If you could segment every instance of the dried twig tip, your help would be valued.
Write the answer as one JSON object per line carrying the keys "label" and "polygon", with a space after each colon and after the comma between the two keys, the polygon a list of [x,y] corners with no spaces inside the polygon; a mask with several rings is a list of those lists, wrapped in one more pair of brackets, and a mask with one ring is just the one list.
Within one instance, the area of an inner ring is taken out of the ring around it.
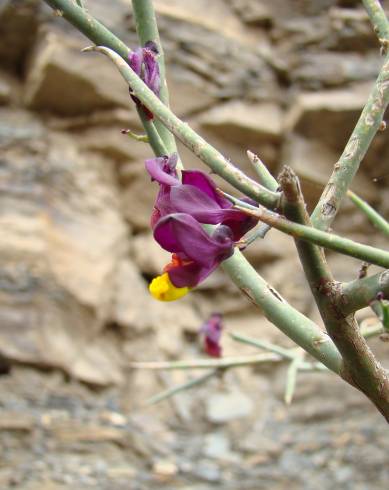
{"label": "dried twig tip", "polygon": [[81,48],[81,52],[88,52],[95,51],[97,46],[93,45],[94,46],[88,46],[82,49]]}
{"label": "dried twig tip", "polygon": [[256,164],[259,160],[259,157],[251,151],[249,150],[248,149],[246,153],[248,157],[248,158],[252,164]]}

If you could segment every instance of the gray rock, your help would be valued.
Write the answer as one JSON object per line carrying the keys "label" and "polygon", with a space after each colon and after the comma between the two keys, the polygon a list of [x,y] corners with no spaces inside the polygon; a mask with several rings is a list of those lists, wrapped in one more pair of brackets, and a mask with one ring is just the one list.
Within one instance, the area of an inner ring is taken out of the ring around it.
{"label": "gray rock", "polygon": [[200,117],[199,121],[202,126],[213,131],[216,134],[230,141],[237,143],[245,141],[246,145],[259,140],[274,141],[279,141],[282,133],[282,112],[279,106],[271,103],[253,104],[248,105],[240,101],[232,101],[215,107]]}
{"label": "gray rock", "polygon": [[235,391],[214,393],[210,395],[206,402],[206,413],[207,419],[211,422],[219,424],[227,423],[237,419],[246,417],[251,414],[254,408],[252,400],[246,395],[236,390]]}
{"label": "gray rock", "polygon": [[26,147],[31,150],[38,143],[44,144],[45,136],[45,131],[44,126],[40,120],[29,112],[20,109],[0,108],[0,146],[3,150],[9,147],[15,147],[19,146]]}
{"label": "gray rock", "polygon": [[17,78],[10,75],[4,71],[0,71],[0,106],[10,104],[16,102],[19,98],[21,89],[19,80]]}
{"label": "gray rock", "polygon": [[[67,136],[56,134],[43,137],[44,127],[33,118],[27,125],[24,113],[15,113],[3,127],[2,142],[7,148],[3,152],[2,169],[1,220],[2,238],[0,246],[0,280],[1,354],[10,360],[60,368],[79,378],[92,383],[103,384],[120,381],[120,352],[115,339],[101,332],[110,315],[116,269],[120,258],[126,251],[126,227],[119,214],[119,203],[108,162],[96,156],[80,154]],[[87,191],[93,183],[94,193]]]}
{"label": "gray rock", "polygon": [[150,232],[140,233],[133,238],[131,242],[131,250],[134,261],[142,272],[143,273],[151,276],[155,276],[160,274],[163,268],[170,260],[170,255],[167,251],[163,250],[155,240]]}
{"label": "gray rock", "polygon": [[274,2],[271,4],[262,1],[252,2],[245,0],[229,0],[229,2],[237,13],[242,19],[246,23],[250,25],[261,26],[267,26],[273,23],[276,13],[274,7]]}
{"label": "gray rock", "polygon": [[231,443],[226,434],[219,432],[214,432],[206,435],[204,442],[204,455],[209,458],[219,460],[225,462],[239,462],[240,460],[239,454],[232,451],[231,448]]}
{"label": "gray rock", "polygon": [[171,107],[174,113],[182,118],[187,117],[194,113],[207,109],[215,104],[217,100],[216,94],[209,91],[206,81],[196,74],[185,69],[178,65],[171,65],[167,79],[171,102]]}
{"label": "gray rock", "polygon": [[220,469],[217,464],[211,461],[207,460],[199,460],[195,468],[193,468],[193,475],[201,479],[209,482],[216,483],[220,481],[222,476]]}
{"label": "gray rock", "polygon": [[72,116],[80,114],[87,114],[93,110],[116,107],[129,107],[131,103],[127,84],[118,73],[114,66],[102,57],[89,53],[80,53],[81,48],[85,47],[85,43],[54,31],[50,31],[41,34],[41,38],[36,44],[33,52],[29,59],[25,95],[25,104],[34,109],[49,111],[63,115]]}
{"label": "gray rock", "polygon": [[[335,164],[338,160],[341,154],[327,145],[323,144],[319,138],[316,139],[311,137],[303,138],[296,134],[292,134],[285,140],[283,148],[283,162],[293,168],[301,180],[303,193],[308,204],[309,210],[313,208],[320,196],[324,187],[332,173]],[[353,190],[372,203],[378,197],[373,183],[369,177],[360,172],[355,177],[353,181]],[[323,127],[323,131],[326,131],[326,127]],[[329,139],[333,138],[329,134]],[[347,207],[347,200],[345,203]]]}
{"label": "gray rock", "polygon": [[377,46],[377,40],[366,11],[358,2],[354,2],[357,8],[353,8],[352,1],[344,8],[332,7],[329,11],[328,16],[330,31],[326,39],[321,43],[321,47],[337,51],[353,51],[364,52],[373,49],[375,50]]}
{"label": "gray rock", "polygon": [[[158,185],[150,183],[150,177],[145,170],[144,163],[131,163],[125,170],[125,182],[121,189],[121,203],[123,216],[135,231],[148,231],[150,228],[150,218],[154,204],[158,191]],[[152,157],[146,146],[145,149],[146,154],[143,160]]]}
{"label": "gray rock", "polygon": [[[257,47],[259,43],[266,45],[269,44],[265,36],[258,32],[254,34],[242,24],[224,2],[220,0],[211,3],[203,1],[184,5],[175,0],[162,0],[156,4],[156,9],[160,13],[159,26],[164,42],[168,64],[178,64],[182,70],[188,71],[188,78],[193,71],[203,82],[209,92],[217,97],[246,97],[251,96],[261,101],[270,94],[278,93],[274,77],[264,61]],[[204,8],[209,11],[209,15],[203,17]]]}
{"label": "gray rock", "polygon": [[[121,133],[121,129],[130,129],[139,134],[143,131],[129,124],[128,120],[120,124],[108,121],[103,125],[92,127],[84,127],[83,130],[77,130],[75,138],[80,148],[84,150],[96,152],[116,162],[120,165],[119,172],[120,179],[124,182],[126,178],[126,168],[129,161],[141,161],[152,155],[147,144],[135,140],[126,135]],[[127,116],[132,113],[127,112]]]}
{"label": "gray rock", "polygon": [[285,131],[291,131],[304,136],[310,139],[315,139],[319,140],[321,144],[326,145],[339,151],[343,149],[352,130],[367,99],[369,86],[362,84],[351,89],[345,90],[331,90],[316,92],[304,92],[299,94],[292,103],[285,119]]}
{"label": "gray rock", "polygon": [[14,0],[3,0],[0,5],[0,34],[2,41],[0,48],[0,64],[5,67],[17,73],[21,72],[27,55],[36,38],[39,22],[39,18],[40,2],[36,0],[26,0],[22,1]]}
{"label": "gray rock", "polygon": [[129,259],[123,259],[119,265],[116,274],[116,292],[113,315],[114,322],[133,331],[145,332],[145,330],[152,328],[157,322],[154,309],[150,307],[153,300],[147,290],[147,285],[145,280],[143,279],[135,265]]}
{"label": "gray rock", "polygon": [[299,85],[304,88],[317,90],[323,87],[334,87],[351,83],[374,79],[380,68],[381,62],[376,53],[368,54],[370,55],[353,53],[347,54],[343,53],[313,52],[309,53],[305,52],[300,57],[290,75],[292,82]]}
{"label": "gray rock", "polygon": [[293,239],[289,236],[275,229],[271,229],[264,239],[258,239],[246,248],[243,252],[245,256],[253,265],[258,266],[268,264],[287,257],[289,258],[297,256]]}
{"label": "gray rock", "polygon": [[[173,307],[168,303],[159,302],[152,297],[148,291],[147,284],[134,264],[129,259],[125,259],[118,265],[116,280],[116,292],[112,314],[112,320],[124,329],[124,333],[130,337],[135,333],[139,334],[154,331],[156,335],[156,341],[161,351],[173,357],[179,356],[182,349],[182,331],[193,331],[197,332],[201,325],[202,320],[195,311],[190,297],[183,298],[180,302],[176,302]],[[135,356],[130,344],[127,354],[130,358]]]}

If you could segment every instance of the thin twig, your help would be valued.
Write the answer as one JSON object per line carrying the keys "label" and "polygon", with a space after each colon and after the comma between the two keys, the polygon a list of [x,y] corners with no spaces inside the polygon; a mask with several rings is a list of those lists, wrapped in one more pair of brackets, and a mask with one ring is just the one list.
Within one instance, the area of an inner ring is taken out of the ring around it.
{"label": "thin twig", "polygon": [[185,382],[181,384],[168,389],[148,399],[145,403],[146,406],[149,406],[170,398],[175,395],[183,391],[187,390],[204,383],[205,382],[214,376],[220,371],[216,370],[212,370],[198,377]]}
{"label": "thin twig", "polygon": [[257,155],[250,151],[247,151],[248,158],[252,164],[254,169],[258,175],[260,183],[265,187],[271,191],[276,192],[278,188],[278,183],[276,179],[271,175],[269,171],[265,165]]}
{"label": "thin twig", "polygon": [[295,349],[285,349],[281,347],[264,340],[258,339],[253,339],[242,334],[232,332],[230,334],[231,338],[237,341],[242,343],[260,348],[276,354],[286,359],[292,360],[296,357],[295,353]]}
{"label": "thin twig", "polygon": [[[302,240],[296,237],[295,242],[296,246],[303,269],[316,303],[320,311],[326,308],[326,299],[321,286],[325,284],[329,285],[334,282],[333,277],[328,265],[322,249],[309,241]],[[294,223],[306,226],[308,230],[313,230],[309,216],[307,212],[305,203],[297,176],[290,167],[285,166],[280,174],[279,181],[283,192],[282,199],[282,209],[286,217]]]}
{"label": "thin twig", "polygon": [[132,139],[138,142],[147,143],[149,143],[149,136],[148,138],[147,134],[138,134],[134,132],[129,129],[122,129],[121,133],[128,136]]}
{"label": "thin twig", "polygon": [[237,244],[241,250],[245,249],[248,246],[258,239],[258,238],[263,239],[270,230],[272,228],[268,225],[263,223],[258,224],[253,230],[242,237]]}
{"label": "thin twig", "polygon": [[366,216],[369,220],[374,226],[385,234],[389,236],[389,222],[384,218],[373,208],[369,204],[354,193],[350,189],[347,193],[347,195],[350,199]]}
{"label": "thin twig", "polygon": [[[239,342],[266,350],[273,353],[277,355],[285,360],[289,360],[293,361],[297,357],[301,357],[301,350],[293,349],[286,349],[266,341],[259,339],[254,339],[241,334],[235,333],[230,333],[230,336],[235,340]],[[320,370],[327,370],[326,366],[321,363],[313,362],[301,362],[300,366],[302,370],[313,371]]]}
{"label": "thin twig", "polygon": [[156,128],[156,127],[153,121],[148,119],[148,118],[145,114],[143,109],[137,105],[137,111],[140,119],[146,132],[149,142],[149,143],[153,150],[155,155],[159,157],[160,156],[168,155],[168,151],[165,144]]}
{"label": "thin twig", "polygon": [[366,339],[372,338],[383,333],[384,329],[382,323],[378,323],[371,327],[365,327],[361,328],[361,332],[362,336]]}
{"label": "thin twig", "polygon": [[266,354],[253,355],[249,356],[226,357],[219,359],[197,359],[193,360],[171,361],[147,362],[133,362],[129,364],[129,367],[135,369],[162,370],[184,370],[217,368],[221,369],[259,364],[269,362],[277,362],[283,359],[278,355],[266,353]]}
{"label": "thin twig", "polygon": [[240,203],[234,205],[234,208],[253,216],[273,227],[296,238],[308,241],[329,249],[387,268],[389,268],[389,253],[384,250],[358,243],[346,238],[341,237],[332,233],[328,233],[320,230],[293,222],[281,216],[262,207],[258,208],[253,207],[251,208],[245,203],[243,206],[238,199],[234,199],[234,203]]}
{"label": "thin twig", "polygon": [[287,405],[291,404],[294,395],[296,384],[297,378],[297,374],[300,366],[302,362],[302,357],[295,357],[290,363],[287,371],[285,391],[284,400]]}

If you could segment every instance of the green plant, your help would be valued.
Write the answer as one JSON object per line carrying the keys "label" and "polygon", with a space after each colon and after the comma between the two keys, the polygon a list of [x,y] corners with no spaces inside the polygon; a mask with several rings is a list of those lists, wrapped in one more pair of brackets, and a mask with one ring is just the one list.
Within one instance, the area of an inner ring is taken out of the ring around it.
{"label": "green plant", "polygon": [[[275,346],[262,343],[261,347],[273,352],[273,358],[259,357],[250,360],[254,363],[286,359],[290,361],[286,399],[291,400],[297,371],[301,369],[319,369],[322,364],[365,394],[389,422],[389,380],[387,371],[382,367],[368,346],[365,338],[355,319],[356,311],[379,300],[383,305],[379,311],[386,312],[389,295],[389,255],[387,251],[357,243],[351,240],[337,236],[328,231],[337,213],[364,156],[382,121],[389,99],[389,56],[386,51],[389,40],[389,24],[378,0],[362,0],[380,41],[384,58],[383,65],[360,117],[311,216],[307,215],[305,203],[297,177],[290,168],[284,168],[278,180],[271,176],[262,162],[253,154],[248,155],[257,169],[258,181],[251,180],[170,110],[166,83],[163,52],[159,37],[152,0],[133,0],[132,4],[140,45],[144,46],[151,41],[157,46],[161,90],[156,95],[129,65],[128,58],[131,50],[88,13],[81,2],[74,3],[70,0],[44,0],[96,44],[84,50],[101,53],[109,57],[130,87],[150,145],[156,158],[177,153],[175,138],[179,139],[206,165],[257,205],[224,194],[234,205],[234,209],[293,236],[305,274],[322,317],[327,332],[287,303],[247,261],[239,249],[266,233],[266,227],[248,235],[237,241],[232,253],[223,258],[222,266],[231,279],[250,300],[261,309],[268,319],[318,362],[304,362],[300,352],[285,352]],[[333,249],[387,269],[369,277],[363,277],[347,284],[340,283],[334,278],[326,260],[323,248]],[[211,367],[216,368],[196,381],[203,382],[220,369],[242,364],[242,360],[222,360],[204,363],[153,364],[159,368],[178,368]],[[387,234],[388,223],[351,194],[353,201]],[[196,384],[192,381],[152,400],[157,401]],[[183,164],[178,160],[177,176]],[[249,341],[236,335],[236,340]],[[384,331],[381,325],[375,332]],[[388,315],[380,314],[381,320]]]}

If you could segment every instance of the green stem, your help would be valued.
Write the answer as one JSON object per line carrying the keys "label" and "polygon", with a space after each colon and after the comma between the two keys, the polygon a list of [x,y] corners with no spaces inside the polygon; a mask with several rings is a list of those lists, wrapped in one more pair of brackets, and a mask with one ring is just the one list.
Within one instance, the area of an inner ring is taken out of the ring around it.
{"label": "green stem", "polygon": [[335,164],[333,172],[311,217],[313,225],[317,228],[323,230],[328,230],[340,207],[341,202],[347,191],[369,147],[371,142],[380,126],[385,111],[389,101],[389,56],[387,56],[376,82],[365,106],[347,144],[338,162]]}
{"label": "green stem", "polygon": [[247,356],[227,357],[219,359],[197,359],[193,360],[149,362],[134,362],[129,364],[129,367],[135,369],[164,370],[184,370],[217,368],[221,369],[253,365],[270,362],[278,362],[283,359],[278,355],[266,353],[257,355]]}
{"label": "green stem", "polygon": [[368,327],[361,329],[361,333],[364,338],[367,339],[375,337],[380,334],[384,333],[384,329],[382,323],[379,323],[372,327]]}
{"label": "green stem", "polygon": [[266,341],[259,339],[253,339],[244,335],[232,332],[230,335],[232,339],[239,342],[266,350],[273,353],[278,355],[286,359],[292,360],[295,359],[296,355],[293,349],[286,349]]}
{"label": "green stem", "polygon": [[[311,242],[299,239],[295,239],[296,246],[300,259],[302,265],[311,290],[320,311],[324,307],[323,296],[320,285],[332,282],[333,278],[327,263],[322,249]],[[285,215],[291,222],[305,226],[309,229],[313,229],[307,212],[305,203],[297,176],[290,167],[285,166],[280,174],[279,181],[283,192],[282,203],[282,208]]]}
{"label": "green stem", "polygon": [[385,13],[379,1],[377,0],[362,0],[365,8],[369,16],[375,31],[378,35],[379,40],[389,40],[389,23]]}
{"label": "green stem", "polygon": [[257,155],[250,151],[247,151],[247,155],[249,159],[253,166],[253,167],[259,178],[259,182],[266,188],[274,192],[278,191],[278,184],[277,180],[273,177],[265,165]]}
{"label": "green stem", "polygon": [[246,195],[269,208],[274,208],[278,205],[279,195],[266,189],[248,177],[240,170],[232,164],[220,153],[190,128],[188,124],[183,122],[166,107],[123,60],[113,51],[107,48],[101,46],[85,48],[84,51],[95,51],[103,53],[111,59],[117,67],[124,78],[128,82],[137,98],[159,119],[165,124],[167,128],[210,168],[233,186],[238,189]]}
{"label": "green stem", "polygon": [[329,307],[323,316],[327,330],[338,348],[344,360],[344,364],[340,374],[349,383],[357,388],[362,392],[372,401],[389,423],[389,381],[388,374],[372,353],[353,315],[345,315],[341,307],[339,294],[334,294],[328,297],[328,303]]}
{"label": "green stem", "polygon": [[385,234],[389,236],[389,222],[383,218],[380,214],[365,201],[360,198],[356,194],[349,190],[347,194],[350,199],[366,216],[369,220],[374,226]]}
{"label": "green stem", "polygon": [[147,143],[149,143],[149,136],[148,138],[147,134],[138,134],[128,129],[123,129],[122,132],[122,134],[124,134],[128,136],[129,138],[134,140],[138,142]]}
{"label": "green stem", "polygon": [[61,12],[63,17],[93,42],[96,44],[100,44],[106,46],[116,52],[126,61],[131,50],[127,46],[102,24],[98,21],[85,10],[70,0],[43,0],[52,8]]}
{"label": "green stem", "polygon": [[167,149],[162,139],[153,122],[153,121],[149,120],[145,114],[143,109],[137,106],[137,111],[140,119],[146,132],[150,145],[153,150],[155,155],[158,156],[168,155]]}
{"label": "green stem", "polygon": [[273,353],[277,356],[279,360],[289,360],[294,361],[297,356],[300,360],[300,369],[306,371],[327,371],[327,367],[320,362],[305,362],[300,359],[302,352],[296,353],[296,349],[285,349],[281,347],[266,341],[259,339],[254,339],[250,337],[243,335],[235,333],[230,333],[230,336],[235,340],[244,344],[249,345],[263,349],[269,351]]}
{"label": "green stem", "polygon": [[247,204],[243,205],[237,204],[240,201],[234,198],[235,208],[255,217],[273,227],[298,239],[309,241],[318,245],[386,268],[389,268],[389,252],[370,246],[361,244],[334,234],[321,231],[311,227],[292,222],[275,213],[264,208],[257,208],[253,207],[249,208]]}
{"label": "green stem", "polygon": [[258,238],[263,239],[270,230],[272,228],[267,225],[262,223],[258,226],[256,226],[253,230],[242,237],[237,244],[239,246],[240,250],[243,250],[248,246],[258,239]]}
{"label": "green stem", "polygon": [[351,282],[342,284],[340,294],[341,294],[342,308],[345,314],[349,314],[367,306],[376,299],[377,294],[382,292],[385,298],[389,300],[389,270],[385,270],[372,276],[352,281]]}
{"label": "green stem", "polygon": [[[389,377],[370,350],[358,327],[354,315],[345,314],[342,308],[342,297],[339,290],[339,284],[334,281],[321,249],[311,243],[305,243],[296,239],[296,244],[303,268],[328,333],[341,353],[343,360],[341,375],[346,381],[355,386],[368,396],[389,422]],[[283,192],[283,206],[286,216],[310,228],[310,222],[297,178],[290,168],[284,167],[279,179]],[[295,375],[296,365],[291,368],[291,377]],[[319,231],[311,228],[314,232]]]}
{"label": "green stem", "polygon": [[167,399],[181,392],[189,389],[199,385],[205,382],[214,376],[220,371],[217,370],[212,370],[198,377],[168,389],[150,398],[146,401],[146,405],[150,406]]}
{"label": "green stem", "polygon": [[291,404],[294,395],[296,384],[297,378],[297,374],[300,368],[302,361],[301,357],[296,357],[290,364],[287,371],[285,393],[284,400],[287,405]]}
{"label": "green stem", "polygon": [[370,303],[370,306],[372,310],[375,314],[382,325],[385,333],[389,333],[389,301],[377,298],[377,300]]}
{"label": "green stem", "polygon": [[[152,0],[132,0],[133,11],[138,37],[141,45],[144,46],[149,41],[153,41],[156,43],[159,52],[158,61],[160,72],[161,85],[160,96],[161,101],[169,108],[169,98],[168,89],[166,81],[166,73],[163,48],[160,40],[156,18]],[[167,150],[167,155],[178,151],[173,134],[159,121],[156,121],[156,127]]]}
{"label": "green stem", "polygon": [[371,308],[381,322],[385,331],[388,332],[389,330],[389,302],[382,299],[378,299],[370,304]]}
{"label": "green stem", "polygon": [[239,251],[235,250],[233,256],[221,264],[223,268],[241,291],[250,299],[252,303],[260,308],[268,319],[297,344],[335,373],[340,374],[342,360],[338,351],[331,339],[313,322],[288,304],[275,289],[270,286],[257,272]]}
{"label": "green stem", "polygon": [[[138,97],[166,126],[174,134],[217,173],[245,194],[270,208],[274,208],[278,206],[279,195],[265,190],[233,166],[219,153],[171,113],[167,107],[154,95],[132,71],[125,62],[130,50],[101,24],[69,0],[46,0],[49,5],[58,10],[72,23],[97,44],[103,44],[109,48],[97,48],[112,58],[124,76],[125,72],[132,88]],[[224,262],[224,267],[238,286],[254,303],[262,308],[268,318],[297,343],[330,369],[339,374],[342,370],[341,357],[335,345],[316,325],[285,302],[276,291],[263,280],[237,250],[232,257]],[[385,65],[375,87],[377,89],[369,108],[367,126],[374,120],[373,126],[377,122],[378,114],[386,103],[388,79],[385,75]],[[346,157],[351,160],[357,152],[359,141],[351,141],[348,146],[348,152],[351,156]],[[205,376],[212,376],[218,371],[213,371]],[[191,386],[200,382],[193,380]],[[118,56],[115,51],[123,58]]]}

